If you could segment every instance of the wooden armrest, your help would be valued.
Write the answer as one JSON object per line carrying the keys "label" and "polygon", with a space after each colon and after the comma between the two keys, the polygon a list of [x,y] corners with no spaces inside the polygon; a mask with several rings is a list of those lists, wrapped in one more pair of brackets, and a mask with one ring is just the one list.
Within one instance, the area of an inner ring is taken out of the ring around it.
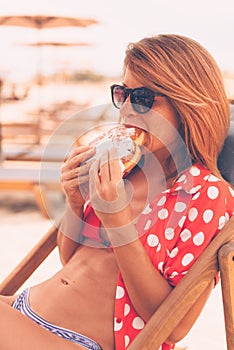
{"label": "wooden armrest", "polygon": [[36,269],[45,259],[52,251],[56,247],[57,241],[57,227],[53,226],[41,239],[25,257],[7,277],[0,285],[0,294],[5,295],[13,295],[29,277]]}
{"label": "wooden armrest", "polygon": [[225,324],[227,343],[228,349],[234,349],[234,240],[224,245],[219,251],[218,258],[219,256],[219,262],[221,279],[223,304],[224,310]]}

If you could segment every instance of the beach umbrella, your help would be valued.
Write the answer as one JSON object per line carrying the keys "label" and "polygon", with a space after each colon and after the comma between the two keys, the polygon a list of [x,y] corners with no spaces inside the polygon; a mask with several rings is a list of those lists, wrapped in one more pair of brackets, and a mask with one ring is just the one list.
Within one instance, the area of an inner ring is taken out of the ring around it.
{"label": "beach umbrella", "polygon": [[[98,23],[97,19],[90,18],[74,17],[55,15],[45,14],[41,14],[37,15],[33,14],[31,15],[0,15],[0,26],[11,26],[26,27],[35,29],[39,32],[44,29],[56,28],[61,27],[87,27]],[[44,42],[43,44],[36,43],[36,46],[45,46]],[[61,44],[64,46],[66,44]]]}
{"label": "beach umbrella", "polygon": [[37,29],[39,30],[48,28],[65,27],[70,26],[81,27],[85,27],[99,23],[94,19],[88,18],[66,17],[54,15],[35,15],[6,15],[0,16],[0,25],[9,26],[27,27]]}
{"label": "beach umbrella", "polygon": [[[63,16],[47,14],[38,14],[40,15],[32,14],[28,15],[0,15],[0,26],[9,26],[26,27],[36,29],[38,32],[44,29],[63,27],[87,27],[98,23],[96,19],[90,18],[75,17]],[[0,159],[1,157],[2,141],[1,126],[0,124]],[[1,104],[1,99],[0,102]],[[1,125],[1,120],[0,123]]]}
{"label": "beach umbrella", "polygon": [[87,46],[91,44],[84,42],[53,42],[47,41],[49,42],[42,42],[26,43],[22,44],[26,46],[39,47],[47,46],[58,47],[62,47],[83,46]]}

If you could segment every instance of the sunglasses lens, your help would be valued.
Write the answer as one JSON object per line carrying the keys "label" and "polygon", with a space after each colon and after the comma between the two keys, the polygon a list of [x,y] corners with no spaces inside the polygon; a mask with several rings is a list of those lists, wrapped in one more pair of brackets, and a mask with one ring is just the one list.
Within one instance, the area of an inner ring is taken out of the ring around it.
{"label": "sunglasses lens", "polygon": [[121,108],[121,107],[125,101],[126,100],[125,95],[124,87],[120,86],[114,86],[112,89],[112,97],[113,103],[117,108]]}
{"label": "sunglasses lens", "polygon": [[153,104],[154,99],[154,95],[152,91],[148,89],[143,87],[143,88],[136,89],[132,92],[131,97],[131,103],[132,103],[135,110],[139,113],[143,114],[148,112],[151,108]]}
{"label": "sunglasses lens", "polygon": [[112,97],[112,101],[115,107],[119,109],[120,109],[126,100],[129,94],[130,94],[130,99],[132,106],[137,113],[143,114],[148,112],[151,108],[153,104],[154,100],[154,92],[153,92],[147,88],[143,87],[133,89],[129,89],[123,86],[119,85],[112,85],[111,87]]}

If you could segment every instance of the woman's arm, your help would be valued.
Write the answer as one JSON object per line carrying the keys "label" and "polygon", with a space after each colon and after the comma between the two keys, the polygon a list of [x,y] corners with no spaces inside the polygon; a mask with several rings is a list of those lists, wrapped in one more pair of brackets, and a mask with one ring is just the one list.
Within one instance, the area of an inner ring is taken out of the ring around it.
{"label": "woman's arm", "polygon": [[178,342],[185,337],[190,330],[201,313],[201,312],[204,307],[211,292],[214,287],[214,282],[212,281],[197,300],[192,307],[181,321],[169,336],[166,342],[170,344],[171,343],[173,344]]}
{"label": "woman's arm", "polygon": [[[127,245],[114,248],[115,256],[121,271],[122,276],[130,298],[133,304],[135,309],[142,319],[147,322],[163,301],[171,291],[172,287],[168,283],[161,275],[152,264],[145,250],[142,251],[142,247],[141,242],[138,240]],[[185,316],[170,335],[166,342],[174,344],[186,336],[199,316],[214,286],[214,282],[212,281]]]}
{"label": "woman's arm", "polygon": [[129,244],[120,246],[113,249],[126,287],[130,298],[133,304],[135,309],[142,319],[147,322],[163,301],[173,289],[165,279],[153,265],[147,253],[142,245],[141,241],[139,239]]}
{"label": "woman's arm", "polygon": [[70,207],[67,206],[66,210],[59,225],[59,229],[57,237],[57,243],[59,251],[61,261],[63,265],[66,264],[75,252],[79,245],[81,233],[82,233],[83,221],[82,219],[83,215],[83,208],[80,209],[80,213],[75,214]]}
{"label": "woman's arm", "polygon": [[75,149],[65,162],[62,168],[61,181],[64,192],[66,196],[67,207],[60,223],[57,241],[58,244],[61,262],[64,264],[70,259],[79,245],[81,239],[83,224],[83,209],[88,191],[89,173],[89,169],[92,163],[87,160],[95,154],[94,149],[87,146],[83,146]]}

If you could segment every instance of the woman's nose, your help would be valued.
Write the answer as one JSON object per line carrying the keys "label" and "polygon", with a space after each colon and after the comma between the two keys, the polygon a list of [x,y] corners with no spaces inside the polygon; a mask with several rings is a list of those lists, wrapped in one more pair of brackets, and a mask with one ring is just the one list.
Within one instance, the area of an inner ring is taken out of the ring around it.
{"label": "woman's nose", "polygon": [[120,109],[120,114],[122,117],[123,118],[127,118],[132,116],[135,115],[135,112],[130,101],[130,96],[128,96],[126,100],[124,102]]}

